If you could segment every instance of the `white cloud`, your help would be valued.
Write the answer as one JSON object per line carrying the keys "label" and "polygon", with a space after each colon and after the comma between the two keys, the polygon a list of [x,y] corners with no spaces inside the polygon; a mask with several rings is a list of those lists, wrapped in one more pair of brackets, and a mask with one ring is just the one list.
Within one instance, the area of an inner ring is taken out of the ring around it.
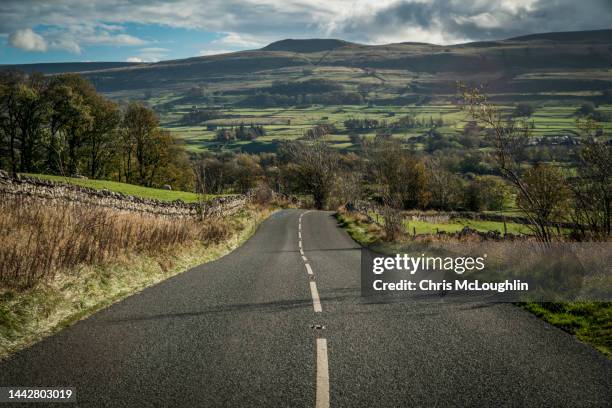
{"label": "white cloud", "polygon": [[65,35],[60,35],[51,40],[50,44],[50,48],[64,50],[77,54],[81,54],[81,48],[77,41],[74,40],[71,36]]}
{"label": "white cloud", "polygon": [[171,50],[167,48],[155,47],[146,47],[140,49],[139,55],[128,58],[127,62],[157,62],[165,58]]}
{"label": "white cloud", "polygon": [[20,29],[10,34],[8,38],[9,44],[14,47],[27,51],[32,51],[43,52],[47,50],[47,44],[44,38],[40,35],[36,33],[30,28],[26,28],[24,29]]}
{"label": "white cloud", "polygon": [[234,52],[237,50],[223,49],[205,49],[207,50],[202,50],[197,53],[201,56],[205,56],[222,54]]}
{"label": "white cloud", "polygon": [[250,48],[259,48],[266,45],[271,41],[265,40],[252,35],[241,34],[233,32],[224,33],[222,38],[212,41],[212,44],[216,44],[229,47]]}
{"label": "white cloud", "polygon": [[124,46],[135,46],[142,45],[146,44],[146,41],[128,34],[123,34],[113,35],[107,31],[98,31],[92,34],[82,37],[82,41],[87,44],[107,45]]}

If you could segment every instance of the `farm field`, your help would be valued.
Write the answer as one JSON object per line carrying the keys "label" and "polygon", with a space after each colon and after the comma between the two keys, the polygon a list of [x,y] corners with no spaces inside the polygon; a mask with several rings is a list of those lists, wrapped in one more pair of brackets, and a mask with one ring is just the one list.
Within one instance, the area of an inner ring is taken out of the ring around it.
{"label": "farm field", "polygon": [[[302,137],[305,131],[319,124],[333,124],[337,130],[326,138],[334,147],[345,150],[357,149],[356,145],[352,143],[343,122],[348,119],[372,119],[391,123],[406,115],[414,116],[418,120],[428,122],[442,120],[443,124],[435,129],[446,136],[459,133],[469,120],[459,106],[450,105],[400,106],[370,106],[364,105],[293,107],[285,109],[277,108],[231,108],[219,109],[225,117],[208,121],[196,126],[186,126],[178,124],[180,117],[188,111],[190,107],[178,104],[173,111],[161,114],[162,125],[185,143],[187,150],[194,152],[230,150],[249,152],[274,151],[280,140],[292,140]],[[532,127],[532,136],[540,138],[555,136],[576,135],[576,119],[575,112],[579,105],[567,106],[538,106],[529,121]],[[235,127],[241,125],[262,125],[267,133],[253,141],[236,141],[225,143],[215,140],[216,129]],[[394,129],[392,137],[406,140],[426,133],[431,127],[426,126],[413,129]],[[370,129],[358,133],[366,137],[374,137],[377,129]],[[612,105],[603,105],[598,108],[601,112],[612,114]],[[608,135],[612,130],[612,122],[600,123]],[[504,106],[503,109],[511,112],[512,106]]]}

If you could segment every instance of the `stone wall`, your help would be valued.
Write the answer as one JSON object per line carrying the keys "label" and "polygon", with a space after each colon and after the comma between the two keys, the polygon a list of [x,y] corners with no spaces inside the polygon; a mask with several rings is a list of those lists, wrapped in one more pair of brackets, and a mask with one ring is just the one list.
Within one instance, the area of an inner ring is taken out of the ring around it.
{"label": "stone wall", "polygon": [[201,203],[185,203],[180,200],[169,202],[132,196],[106,190],[99,190],[68,184],[19,175],[16,179],[11,177],[5,172],[0,170],[0,198],[7,196],[27,197],[56,202],[73,202],[125,211],[132,211],[172,217],[196,217],[202,214],[206,217],[231,215],[247,204],[250,200],[250,195],[237,195],[215,198]]}

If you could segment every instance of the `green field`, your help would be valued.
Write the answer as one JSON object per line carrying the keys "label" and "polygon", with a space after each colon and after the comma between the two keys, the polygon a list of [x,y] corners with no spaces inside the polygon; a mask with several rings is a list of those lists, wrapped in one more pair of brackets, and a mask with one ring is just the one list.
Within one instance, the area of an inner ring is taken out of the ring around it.
{"label": "green field", "polygon": [[[357,147],[350,141],[348,132],[343,123],[346,119],[374,119],[391,123],[406,115],[414,115],[418,120],[442,119],[445,124],[436,130],[445,135],[459,134],[469,119],[459,107],[454,105],[398,106],[367,106],[363,105],[337,106],[314,106],[303,108],[294,107],[285,109],[277,108],[227,108],[221,111],[227,117],[208,121],[198,126],[185,126],[177,125],[178,120],[192,106],[182,105],[175,105],[172,110],[161,115],[162,123],[166,129],[183,141],[187,149],[192,152],[230,150],[249,152],[273,151],[280,140],[293,140],[302,136],[306,130],[322,123],[334,124],[338,131],[334,134],[328,135],[327,140],[335,147],[345,150],[351,150]],[[576,118],[574,114],[579,105],[555,106],[542,105],[538,107],[529,121],[532,125],[532,137],[543,137],[567,135],[576,135]],[[207,130],[207,125],[214,125],[220,127],[231,127],[241,125],[262,125],[266,131],[266,135],[253,141],[238,141],[230,143],[220,143],[215,140],[215,130]],[[429,126],[415,129],[393,131],[393,137],[404,140],[427,133]],[[612,122],[600,123],[608,135],[612,132]],[[612,115],[612,104],[598,107],[602,111]],[[376,131],[370,130],[359,133],[367,137],[375,137]],[[509,112],[512,106],[506,106],[501,108]]]}
{"label": "green field", "polygon": [[[416,234],[432,234],[438,231],[442,232],[453,233],[461,231],[465,226],[481,232],[496,231],[503,234],[504,230],[503,222],[463,219],[450,219],[448,222],[438,223],[416,220],[404,221],[408,232],[411,235],[416,229]],[[508,233],[517,234],[529,234],[530,230],[526,225],[517,223],[507,222],[506,227]]]}
{"label": "green field", "polygon": [[74,178],[60,176],[41,174],[25,174],[25,175],[42,179],[72,184],[99,190],[104,189],[132,196],[163,201],[170,201],[181,200],[185,202],[196,202],[198,199],[198,195],[192,192],[174,191],[145,187],[136,185],[112,181]]}

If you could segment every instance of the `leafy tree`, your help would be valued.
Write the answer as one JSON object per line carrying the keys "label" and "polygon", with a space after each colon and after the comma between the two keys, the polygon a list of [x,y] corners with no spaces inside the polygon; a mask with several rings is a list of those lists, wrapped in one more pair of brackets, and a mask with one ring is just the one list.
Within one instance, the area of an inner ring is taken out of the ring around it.
{"label": "leafy tree", "polygon": [[90,101],[90,106],[92,121],[91,126],[84,132],[84,141],[88,173],[91,178],[98,178],[109,174],[108,167],[115,162],[116,154],[115,147],[119,141],[118,132],[117,128],[121,121],[121,114],[116,104],[96,94]]}
{"label": "leafy tree", "polygon": [[283,147],[284,151],[283,154],[287,156],[292,165],[286,169],[289,173],[293,173],[293,179],[297,188],[304,192],[313,196],[315,206],[318,210],[325,208],[329,198],[330,192],[332,191],[339,167],[339,162],[338,153],[326,143],[320,140],[309,143],[300,141],[287,143]]}
{"label": "leafy tree", "polygon": [[404,208],[423,208],[428,204],[430,197],[427,184],[427,177],[424,164],[402,149],[400,143],[394,140],[379,140],[369,146],[367,153],[369,159],[370,171],[376,183],[383,188],[382,194],[389,202],[398,203]]}
{"label": "leafy tree", "polygon": [[535,230],[536,234],[544,239],[545,242],[549,242],[552,238],[552,226],[554,222],[563,219],[567,213],[570,195],[570,191],[563,175],[558,169],[552,166],[543,164],[537,164],[526,171],[522,181],[527,193],[518,195],[517,206],[532,219],[536,221],[531,227]]}
{"label": "leafy tree", "polygon": [[19,171],[24,172],[30,172],[34,170],[34,163],[37,158],[39,147],[44,135],[43,127],[46,122],[48,113],[48,105],[43,95],[45,84],[42,75],[37,74],[33,74],[17,85],[17,89],[14,96],[16,109],[15,114],[15,124],[18,131],[16,136],[20,153],[20,158]]}
{"label": "leafy tree", "polygon": [[18,169],[17,136],[18,138],[18,113],[19,109],[18,96],[21,85],[24,81],[24,74],[14,71],[7,71],[5,72],[0,72],[0,130],[2,134],[3,147],[8,145],[9,166],[14,177],[17,173]]}

